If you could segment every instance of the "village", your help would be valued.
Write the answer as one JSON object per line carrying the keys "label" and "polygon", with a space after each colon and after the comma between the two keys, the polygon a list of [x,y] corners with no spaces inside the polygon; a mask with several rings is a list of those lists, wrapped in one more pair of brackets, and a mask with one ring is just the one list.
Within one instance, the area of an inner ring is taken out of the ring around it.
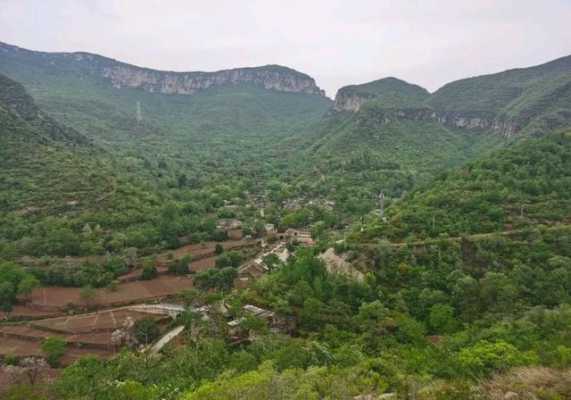
{"label": "village", "polygon": [[[167,343],[176,342],[186,327],[175,324],[182,313],[189,313],[198,316],[200,320],[208,321],[215,312],[218,318],[225,319],[227,340],[231,343],[241,343],[251,341],[256,336],[245,322],[248,318],[258,319],[274,332],[290,333],[294,328],[295,321],[281,317],[272,311],[264,309],[254,304],[244,304],[239,317],[235,319],[223,301],[199,306],[185,304],[180,295],[194,287],[194,274],[216,268],[216,261],[221,252],[241,252],[247,256],[237,268],[233,286],[239,289],[245,288],[273,269],[285,264],[296,246],[311,246],[315,243],[308,231],[289,228],[280,232],[271,224],[264,225],[265,235],[255,239],[244,235],[241,221],[237,219],[219,219],[217,227],[225,233],[227,240],[219,243],[211,242],[187,245],[158,255],[155,259],[156,278],[144,281],[141,268],[135,268],[118,278],[118,286],[111,291],[106,288],[96,289],[88,298],[78,287],[62,287],[52,286],[35,288],[31,294],[17,304],[10,313],[4,313],[4,321],[0,326],[0,357],[9,358],[43,357],[42,344],[49,338],[60,338],[66,343],[66,350],[61,360],[61,365],[67,365],[88,354],[106,358],[111,357],[125,346],[156,355]],[[151,321],[159,327],[160,335],[147,343],[142,343],[136,339],[135,328],[142,321]],[[179,275],[170,273],[169,265],[188,259],[190,274]]]}

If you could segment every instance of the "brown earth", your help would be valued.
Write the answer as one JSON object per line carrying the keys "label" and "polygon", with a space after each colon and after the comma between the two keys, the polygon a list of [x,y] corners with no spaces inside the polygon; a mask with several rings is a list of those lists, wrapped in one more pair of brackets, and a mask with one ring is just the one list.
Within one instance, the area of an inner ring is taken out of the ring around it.
{"label": "brown earth", "polygon": [[[92,302],[91,306],[107,307],[124,305],[139,301],[151,300],[173,295],[182,290],[192,288],[192,279],[189,277],[183,277],[168,275],[163,275],[148,281],[139,281],[129,282],[119,285],[117,291],[110,291],[107,289],[96,289],[96,295]],[[34,289],[30,297],[29,308],[40,310],[61,311],[70,305],[80,306],[87,305],[80,295],[81,288],[47,287]]]}

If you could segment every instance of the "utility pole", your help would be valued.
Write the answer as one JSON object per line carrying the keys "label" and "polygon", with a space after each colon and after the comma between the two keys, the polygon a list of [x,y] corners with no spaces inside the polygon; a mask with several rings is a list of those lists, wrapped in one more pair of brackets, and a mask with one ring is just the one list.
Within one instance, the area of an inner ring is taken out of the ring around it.
{"label": "utility pole", "polygon": [[142,121],[142,114],[140,101],[137,101],[136,106],[136,117],[137,123],[141,123]]}
{"label": "utility pole", "polygon": [[380,213],[380,217],[383,218],[384,216],[384,204],[385,196],[383,191],[381,191],[379,195],[379,201]]}

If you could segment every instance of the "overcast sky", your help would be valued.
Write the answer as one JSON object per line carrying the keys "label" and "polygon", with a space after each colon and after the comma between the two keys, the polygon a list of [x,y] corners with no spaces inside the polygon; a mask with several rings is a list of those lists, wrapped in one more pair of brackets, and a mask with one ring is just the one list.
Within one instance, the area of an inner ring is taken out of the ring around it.
{"label": "overcast sky", "polygon": [[146,67],[170,70],[216,70],[242,66],[273,64],[286,65],[312,75],[329,96],[333,96],[338,88],[348,84],[361,83],[387,76],[395,76],[423,86],[432,91],[451,80],[522,66],[539,64],[571,53],[571,0],[271,0],[0,0],[0,40],[26,48],[45,51],[88,51]]}

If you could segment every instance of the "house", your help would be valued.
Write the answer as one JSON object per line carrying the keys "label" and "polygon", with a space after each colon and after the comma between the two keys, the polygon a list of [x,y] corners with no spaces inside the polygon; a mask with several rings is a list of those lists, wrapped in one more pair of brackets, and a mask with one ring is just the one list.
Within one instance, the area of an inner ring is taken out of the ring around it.
{"label": "house", "polygon": [[223,231],[227,234],[228,238],[232,240],[240,240],[243,238],[243,234],[242,223],[237,219],[220,219],[217,225],[217,229]]}
{"label": "house", "polygon": [[269,223],[264,225],[264,229],[267,237],[275,237],[277,233],[277,231],[274,224],[271,224]]}
{"label": "house", "polygon": [[285,237],[288,241],[293,242],[297,242],[302,245],[307,246],[311,246],[315,244],[314,240],[313,240],[309,231],[303,230],[297,230],[290,228],[285,231]]}
{"label": "house", "polygon": [[275,314],[271,311],[263,309],[254,305],[248,304],[244,306],[243,305],[243,310],[247,313],[251,315],[265,320],[270,324],[272,324],[274,319]]}
{"label": "house", "polygon": [[255,260],[241,266],[238,270],[238,276],[234,282],[235,287],[239,288],[243,288],[248,287],[249,283],[257,279],[267,272],[267,267],[262,263],[258,262],[258,260]]}

